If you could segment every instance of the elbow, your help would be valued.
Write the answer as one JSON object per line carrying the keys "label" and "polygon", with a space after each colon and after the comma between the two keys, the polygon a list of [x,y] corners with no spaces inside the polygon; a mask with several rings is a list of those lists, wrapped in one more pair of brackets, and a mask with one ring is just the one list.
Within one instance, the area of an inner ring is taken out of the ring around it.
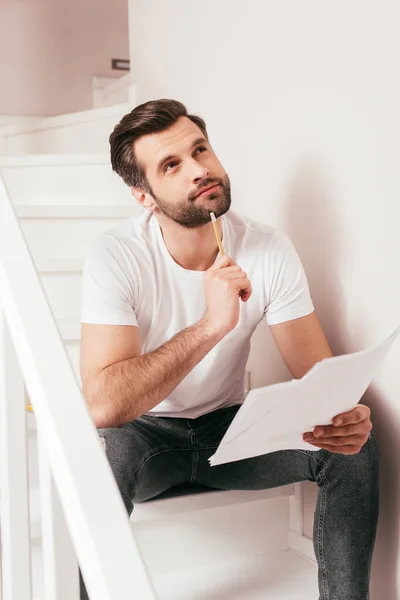
{"label": "elbow", "polygon": [[115,427],[116,425],[112,423],[109,417],[104,410],[96,405],[92,406],[89,406],[89,412],[96,429],[100,429],[114,426]]}
{"label": "elbow", "polygon": [[110,410],[109,405],[104,399],[104,395],[97,393],[93,386],[83,386],[83,394],[89,413],[94,424],[97,430],[98,429],[109,427],[116,427],[115,419]]}

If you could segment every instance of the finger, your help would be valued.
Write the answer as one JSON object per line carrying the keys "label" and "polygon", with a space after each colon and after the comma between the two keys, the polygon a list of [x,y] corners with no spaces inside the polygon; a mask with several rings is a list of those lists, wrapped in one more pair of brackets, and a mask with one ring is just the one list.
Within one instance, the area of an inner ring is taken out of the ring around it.
{"label": "finger", "polygon": [[242,278],[244,279],[236,279],[232,281],[237,288],[238,292],[240,296],[243,301],[247,301],[250,296],[251,296],[252,292],[252,287],[250,281],[246,278]]}
{"label": "finger", "polygon": [[246,291],[242,290],[242,291],[240,298],[243,302],[247,302],[248,298],[249,299],[253,292],[253,289],[249,280],[249,286]]}
{"label": "finger", "polygon": [[228,267],[234,269],[239,269],[237,270],[231,270],[233,271],[225,272],[228,270],[224,269],[221,273],[221,277],[228,279],[234,280],[235,279],[247,280],[247,275],[246,273],[242,271],[240,267]]}
{"label": "finger", "polygon": [[333,425],[338,426],[359,423],[359,422],[369,418],[371,413],[370,408],[364,405],[360,404],[351,411],[336,416],[333,420]]}
{"label": "finger", "polygon": [[252,294],[252,290],[250,285],[250,290],[246,291],[242,291],[241,296],[240,294],[241,300],[246,303],[251,296]]}
{"label": "finger", "polygon": [[219,257],[218,257],[214,264],[210,267],[210,270],[218,270],[232,265],[236,265],[236,263],[229,255],[225,254]]}
{"label": "finger", "polygon": [[342,447],[328,445],[312,444],[313,445],[321,449],[324,449],[329,451],[333,453],[338,453],[346,455],[351,455],[356,454],[360,452],[361,448],[360,446],[340,446]]}
{"label": "finger", "polygon": [[369,432],[372,428],[372,424],[369,419],[364,420],[359,423],[342,426],[318,426],[314,428],[313,433],[314,437],[319,438],[324,437],[347,436],[357,434],[361,434],[365,432]]}
{"label": "finger", "polygon": [[219,274],[222,276],[228,275],[235,272],[241,272],[243,273],[242,269],[239,265],[235,264],[236,265],[233,265],[219,269]]}
{"label": "finger", "polygon": [[357,445],[361,446],[365,443],[368,438],[368,434],[359,434],[355,435],[347,436],[317,438],[311,437],[311,438],[306,435],[304,436],[304,440],[310,443],[318,445],[342,446],[353,445]]}

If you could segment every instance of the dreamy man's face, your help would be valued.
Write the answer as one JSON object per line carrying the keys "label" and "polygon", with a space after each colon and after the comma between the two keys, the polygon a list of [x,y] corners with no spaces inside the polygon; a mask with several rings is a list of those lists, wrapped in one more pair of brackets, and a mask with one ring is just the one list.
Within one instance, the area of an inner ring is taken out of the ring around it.
{"label": "dreamy man's face", "polygon": [[214,212],[217,217],[228,211],[231,201],[229,178],[207,140],[197,125],[186,117],[181,117],[175,124],[163,132],[146,135],[138,139],[135,144],[135,153],[137,160],[141,164],[151,189],[151,194],[136,189],[135,197],[145,194],[147,200],[142,203],[156,212],[160,212],[172,220],[188,228],[195,228],[210,222],[210,211]]}

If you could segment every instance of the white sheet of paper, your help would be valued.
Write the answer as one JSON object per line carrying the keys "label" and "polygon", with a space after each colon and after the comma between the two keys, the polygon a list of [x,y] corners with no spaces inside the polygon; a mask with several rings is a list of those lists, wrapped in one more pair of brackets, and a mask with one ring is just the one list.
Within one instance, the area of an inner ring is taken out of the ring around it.
{"label": "white sheet of paper", "polygon": [[384,341],[365,350],[349,354],[326,359],[314,365],[302,379],[288,381],[250,391],[223,438],[216,452],[209,460],[211,466],[248,458],[280,450],[295,449],[303,449],[315,451],[320,449],[303,441],[303,433],[313,430],[316,425],[332,425],[333,418],[339,414],[352,410],[358,403],[371,382],[375,372],[382,362],[400,331],[400,326]]}

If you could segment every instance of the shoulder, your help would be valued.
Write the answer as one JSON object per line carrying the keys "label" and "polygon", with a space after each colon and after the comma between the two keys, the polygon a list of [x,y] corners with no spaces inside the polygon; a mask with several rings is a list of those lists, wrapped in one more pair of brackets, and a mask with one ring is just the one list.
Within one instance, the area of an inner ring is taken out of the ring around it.
{"label": "shoulder", "polygon": [[275,254],[283,252],[292,245],[290,239],[283,231],[269,225],[249,218],[232,211],[226,214],[226,224],[230,231],[230,233],[236,243],[252,246],[260,247],[269,254],[271,251]]}
{"label": "shoulder", "polygon": [[95,236],[90,242],[86,256],[86,260],[99,261],[114,261],[121,265],[135,257],[135,255],[138,259],[144,243],[144,231],[146,227],[145,218],[141,217],[139,219],[135,218],[126,219],[119,223],[115,226]]}

